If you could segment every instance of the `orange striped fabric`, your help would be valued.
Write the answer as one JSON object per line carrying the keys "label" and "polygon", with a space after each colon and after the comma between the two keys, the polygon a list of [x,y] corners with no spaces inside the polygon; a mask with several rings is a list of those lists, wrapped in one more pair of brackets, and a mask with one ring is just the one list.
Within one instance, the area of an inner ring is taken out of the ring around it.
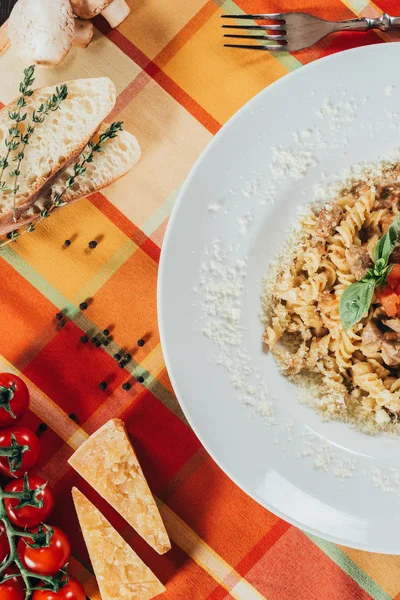
{"label": "orange striped fabric", "polygon": [[[201,151],[230,116],[260,90],[292,70],[320,57],[362,44],[382,43],[400,39],[397,33],[342,34],[330,37],[314,47],[291,55],[275,56],[249,52],[232,52],[222,48],[218,18],[224,12],[272,12],[305,9],[302,0],[129,0],[133,14],[116,30],[111,31],[101,17],[97,18],[94,40],[86,51],[74,49],[60,68],[38,73],[38,85],[84,76],[110,75],[117,86],[118,98],[112,117],[124,121],[126,128],[138,136],[144,156],[132,173],[108,189],[57,212],[0,254],[1,293],[0,298],[0,369],[20,373],[30,385],[32,402],[24,424],[36,429],[41,421],[49,426],[41,435],[42,451],[40,471],[53,484],[58,500],[53,521],[69,531],[74,552],[71,569],[84,585],[89,599],[100,598],[69,493],[76,484],[101,510],[166,585],[165,600],[254,600],[333,600],[400,599],[400,559],[350,550],[304,534],[256,504],[237,488],[212,461],[190,429],[174,395],[161,352],[156,313],[156,284],[160,249],[168,218],[181,185]],[[172,550],[165,556],[157,556],[96,493],[68,467],[67,460],[80,443],[111,417],[121,417],[125,421],[172,540]],[[377,4],[366,0],[316,0],[305,8],[326,19],[344,19],[359,15],[377,15],[383,10],[395,14],[399,4],[394,0],[380,0]],[[10,48],[0,58],[0,102],[4,104],[15,96],[22,69]],[[99,349],[79,341],[84,332],[91,337],[105,328],[110,329],[114,343]],[[132,361],[120,370],[112,356],[117,349],[132,354]],[[54,315],[63,310],[66,324],[61,328]],[[88,241],[100,239],[97,249],[88,251]],[[91,298],[87,311],[79,311],[79,303]],[[97,387],[102,379],[109,383],[106,392]],[[127,380],[133,385],[128,392],[121,388]],[[66,238],[74,240],[68,249],[62,244]],[[146,339],[143,348],[136,345],[139,338]]]}

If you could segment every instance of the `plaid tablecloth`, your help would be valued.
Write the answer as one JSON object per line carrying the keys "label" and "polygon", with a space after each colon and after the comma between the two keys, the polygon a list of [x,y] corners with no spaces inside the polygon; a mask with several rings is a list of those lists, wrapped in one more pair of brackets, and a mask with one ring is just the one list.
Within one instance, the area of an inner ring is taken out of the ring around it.
{"label": "plaid tablecloth", "polygon": [[[253,502],[218,469],[189,428],[175,398],[163,360],[156,320],[156,281],[160,250],[168,218],[180,187],[194,161],[227,119],[258,91],[285,74],[316,58],[361,44],[371,44],[398,39],[395,34],[341,34],[293,56],[230,51],[222,48],[219,17],[222,12],[270,12],[306,9],[328,19],[347,19],[356,15],[375,16],[383,10],[396,14],[397,0],[382,0],[378,6],[366,0],[329,0],[304,4],[303,0],[167,0],[130,0],[132,15],[118,30],[110,31],[102,18],[97,19],[95,40],[87,50],[74,50],[59,69],[39,73],[37,84],[50,83],[74,77],[108,75],[117,83],[118,101],[112,117],[124,120],[126,128],[138,136],[144,157],[131,174],[105,191],[60,211],[0,254],[0,368],[21,373],[31,387],[32,405],[25,422],[35,429],[43,422],[49,427],[42,434],[41,473],[54,485],[58,500],[54,520],[69,532],[74,550],[72,569],[85,586],[89,599],[100,598],[71,502],[70,489],[75,483],[95,502],[167,586],[166,600],[224,600],[228,599],[309,600],[400,599],[400,557],[380,556],[340,547],[302,533]],[[112,416],[124,418],[152,489],[156,495],[172,541],[172,551],[159,558],[67,465],[67,459],[84,439]],[[22,69],[10,50],[0,58],[0,100],[5,103],[15,96]],[[91,337],[107,327],[115,340],[106,349],[79,342],[84,331]],[[133,355],[133,360],[121,370],[111,356],[120,349]],[[61,310],[67,315],[62,328],[54,316]],[[91,298],[88,310],[81,312],[78,304]],[[99,241],[96,250],[88,250],[89,240]],[[142,336],[147,343],[140,349],[135,342]],[[133,383],[130,392],[121,388],[125,381]],[[104,379],[109,384],[104,392],[97,385]],[[68,249],[62,245],[67,237],[73,242]]]}

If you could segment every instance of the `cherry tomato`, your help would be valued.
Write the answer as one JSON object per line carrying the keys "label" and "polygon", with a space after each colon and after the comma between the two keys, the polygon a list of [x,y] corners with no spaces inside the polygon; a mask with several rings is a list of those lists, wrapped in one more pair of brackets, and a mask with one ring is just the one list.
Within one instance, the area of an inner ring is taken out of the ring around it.
{"label": "cherry tomato", "polygon": [[0,427],[5,427],[15,423],[25,414],[29,406],[29,391],[24,381],[17,376],[11,373],[0,373]]}
{"label": "cherry tomato", "polygon": [[[70,558],[71,552],[70,543],[65,533],[56,526],[52,526],[53,534],[48,547],[36,548],[32,548],[26,544],[24,538],[21,538],[18,543],[18,552],[22,561],[26,568],[33,572],[45,575],[55,575],[63,568]],[[28,530],[36,534],[38,528]]]}
{"label": "cherry tomato", "polygon": [[70,578],[67,584],[57,592],[55,592],[48,590],[38,590],[34,592],[32,600],[86,600],[86,594],[81,584],[77,580]]}
{"label": "cherry tomato", "polygon": [[[0,583],[0,600],[25,600],[25,592],[22,581],[20,577],[14,577],[12,578]],[[6,573],[10,575],[10,570],[7,570]]]}
{"label": "cherry tomato", "polygon": [[[38,476],[34,475],[30,475],[26,477],[31,490],[36,490],[41,487],[45,486],[43,490],[37,493],[37,499],[44,502],[41,508],[33,506],[26,506],[19,509],[15,508],[18,504],[19,500],[15,498],[7,498],[4,500],[6,511],[11,522],[21,528],[33,527],[45,521],[51,513],[54,507],[54,496],[52,490],[45,480]],[[5,492],[20,492],[24,489],[25,481],[24,477],[10,482],[5,487]]]}
{"label": "cherry tomato", "polygon": [[400,264],[394,264],[387,278],[387,282],[389,286],[393,289],[400,283]]}
{"label": "cherry tomato", "polygon": [[[37,464],[40,453],[40,444],[36,435],[29,429],[17,425],[0,431],[0,469],[6,476],[15,478],[23,476],[25,472],[29,471]],[[15,453],[10,456],[1,456],[2,449],[6,449]]]}
{"label": "cherry tomato", "polygon": [[0,563],[9,555],[10,549],[7,535],[5,529],[4,525],[1,521],[0,526]]}
{"label": "cherry tomato", "polygon": [[377,291],[377,299],[382,305],[386,313],[390,317],[394,317],[397,315],[400,308],[400,298],[388,285],[383,288],[379,288]]}

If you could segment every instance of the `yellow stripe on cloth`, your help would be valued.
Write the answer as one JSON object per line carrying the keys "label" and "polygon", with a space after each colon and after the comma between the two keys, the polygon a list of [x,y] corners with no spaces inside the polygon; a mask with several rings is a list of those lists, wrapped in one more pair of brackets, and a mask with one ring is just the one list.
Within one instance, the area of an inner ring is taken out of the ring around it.
{"label": "yellow stripe on cloth", "polygon": [[156,498],[157,504],[169,536],[190,558],[210,575],[218,584],[229,592],[230,596],[236,600],[265,600],[265,596],[261,594],[223,559],[186,524],[180,517],[158,498]]}

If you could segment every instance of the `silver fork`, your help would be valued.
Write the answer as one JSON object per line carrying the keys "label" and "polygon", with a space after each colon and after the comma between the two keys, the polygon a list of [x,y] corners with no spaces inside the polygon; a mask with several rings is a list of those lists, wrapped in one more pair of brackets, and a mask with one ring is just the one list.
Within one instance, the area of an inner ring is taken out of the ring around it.
{"label": "silver fork", "polygon": [[[258,14],[249,15],[245,14],[237,15],[220,15],[224,18],[239,20],[272,21],[278,21],[279,24],[236,25],[226,24],[221,27],[231,29],[264,32],[258,35],[227,34],[223,37],[230,38],[253,40],[262,40],[275,43],[271,44],[223,44],[227,47],[269,51],[286,51],[291,52],[307,48],[333,32],[354,30],[355,31],[367,31],[371,29],[378,29],[382,31],[387,31],[393,28],[400,27],[400,17],[392,17],[385,13],[377,18],[359,18],[337,22],[326,21],[308,13],[298,12],[290,12],[288,13]],[[269,31],[278,33],[267,33]]]}

